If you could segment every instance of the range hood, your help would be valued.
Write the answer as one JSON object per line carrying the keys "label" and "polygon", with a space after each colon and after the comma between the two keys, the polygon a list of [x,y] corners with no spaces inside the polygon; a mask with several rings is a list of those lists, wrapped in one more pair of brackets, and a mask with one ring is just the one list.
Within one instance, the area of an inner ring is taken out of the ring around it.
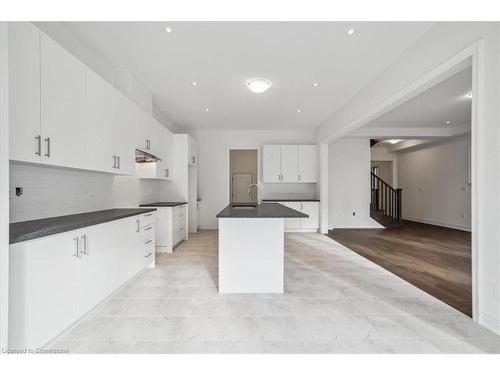
{"label": "range hood", "polygon": [[135,152],[135,159],[136,163],[153,163],[161,161],[161,158],[158,157],[154,155],[138,149],[136,149]]}

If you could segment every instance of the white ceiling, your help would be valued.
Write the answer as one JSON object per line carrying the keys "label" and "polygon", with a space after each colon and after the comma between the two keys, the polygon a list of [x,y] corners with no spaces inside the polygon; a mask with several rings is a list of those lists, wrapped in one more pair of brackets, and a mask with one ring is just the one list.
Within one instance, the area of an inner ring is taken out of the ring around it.
{"label": "white ceiling", "polygon": [[467,98],[466,94],[471,91],[472,85],[472,68],[468,67],[460,72],[408,101],[382,116],[364,126],[370,128],[440,128],[447,126],[446,122],[450,121],[449,126],[469,125],[471,120],[471,99]]}
{"label": "white ceiling", "polygon": [[[65,25],[93,50],[107,59],[117,68],[130,70],[153,92],[157,106],[181,128],[208,129],[212,128],[253,129],[313,129],[319,126],[424,33],[433,24],[428,22],[359,22],[355,23],[335,22],[72,22]],[[254,95],[245,87],[245,80],[252,77],[265,77],[273,82],[271,89],[264,94]],[[352,26],[357,32],[349,37],[346,32]],[[172,27],[173,33],[164,32],[166,25]],[[198,82],[198,86],[191,86],[192,81]],[[319,86],[313,87],[315,81]]]}

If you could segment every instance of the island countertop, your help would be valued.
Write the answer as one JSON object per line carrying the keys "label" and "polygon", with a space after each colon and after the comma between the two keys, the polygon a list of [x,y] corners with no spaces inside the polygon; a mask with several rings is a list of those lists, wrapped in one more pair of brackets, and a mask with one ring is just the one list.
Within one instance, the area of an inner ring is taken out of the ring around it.
{"label": "island countertop", "polygon": [[287,207],[278,203],[263,203],[252,209],[242,208],[236,208],[231,204],[225,207],[222,211],[217,214],[216,218],[308,218],[308,215],[296,210]]}
{"label": "island countertop", "polygon": [[154,208],[132,209],[112,209],[60,216],[27,221],[17,222],[10,224],[10,231],[9,242],[10,244],[39,238],[91,226],[145,213],[156,210]]}

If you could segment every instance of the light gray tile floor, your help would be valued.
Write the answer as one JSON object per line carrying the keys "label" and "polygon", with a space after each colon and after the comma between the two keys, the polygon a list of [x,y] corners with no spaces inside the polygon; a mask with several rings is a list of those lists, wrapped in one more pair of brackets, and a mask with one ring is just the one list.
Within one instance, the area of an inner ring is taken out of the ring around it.
{"label": "light gray tile floor", "polygon": [[52,344],[53,348],[67,349],[72,353],[500,353],[500,337],[479,326],[466,316],[328,238],[319,234],[285,234],[285,294],[236,294],[220,295],[217,290],[217,231],[202,231],[182,244],[171,254],[157,254],[157,266],[142,273],[112,297],[96,308],[73,328]]}

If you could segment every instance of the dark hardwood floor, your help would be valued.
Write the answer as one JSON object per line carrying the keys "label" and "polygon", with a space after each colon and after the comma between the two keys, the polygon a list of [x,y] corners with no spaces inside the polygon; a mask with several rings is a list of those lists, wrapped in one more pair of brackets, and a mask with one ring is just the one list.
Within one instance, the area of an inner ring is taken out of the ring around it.
{"label": "dark hardwood floor", "polygon": [[331,238],[430,294],[469,316],[472,316],[471,265],[471,234],[468,232],[408,221],[403,221],[401,228],[387,229],[336,229],[328,233]]}

